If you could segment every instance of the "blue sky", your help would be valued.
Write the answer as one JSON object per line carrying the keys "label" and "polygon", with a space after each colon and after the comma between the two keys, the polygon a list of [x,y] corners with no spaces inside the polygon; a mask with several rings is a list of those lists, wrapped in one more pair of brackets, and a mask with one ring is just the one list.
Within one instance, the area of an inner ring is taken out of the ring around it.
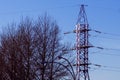
{"label": "blue sky", "polygon": [[[103,32],[99,34],[93,31],[90,32],[90,43],[95,46],[99,46],[104,48],[103,50],[95,48],[90,49],[90,55],[89,53],[91,63],[103,65],[101,67],[91,66],[90,74],[91,80],[116,80],[120,79],[120,54],[120,9],[120,1],[118,0],[0,0],[0,25],[1,31],[8,23],[15,22],[19,22],[19,21],[21,18],[22,17],[28,16],[32,18],[37,18],[37,16],[42,15],[46,12],[55,19],[60,27],[62,33],[69,31],[71,31],[75,29],[76,22],[80,7],[80,4],[85,3],[83,4],[89,5],[86,7],[86,11],[88,19],[89,24],[91,29],[97,30]],[[62,34],[63,40],[65,42],[70,41],[68,42],[74,43],[71,45],[74,45],[75,41],[75,34],[71,34],[65,35]]]}

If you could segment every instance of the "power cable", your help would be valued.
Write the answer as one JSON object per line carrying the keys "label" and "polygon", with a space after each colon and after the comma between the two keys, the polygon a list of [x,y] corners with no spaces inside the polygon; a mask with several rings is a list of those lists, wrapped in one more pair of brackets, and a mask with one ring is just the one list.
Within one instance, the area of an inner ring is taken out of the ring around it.
{"label": "power cable", "polygon": [[[99,70],[103,70],[114,71],[120,72],[120,67],[107,66],[104,65],[94,64],[91,63],[91,65],[95,66],[102,69]],[[96,67],[95,69],[97,70]]]}
{"label": "power cable", "polygon": [[120,72],[120,70],[110,69],[101,69],[93,68],[89,68],[93,70],[91,71],[101,70],[105,71],[109,71]]}
{"label": "power cable", "polygon": [[120,38],[113,38],[109,37],[97,36],[91,36],[90,34],[90,37],[102,38],[106,39],[115,40],[120,40]]}
{"label": "power cable", "polygon": [[119,57],[120,55],[119,54],[115,54],[107,53],[95,52],[97,53],[89,53],[91,54],[95,54],[106,55],[115,56]]}
{"label": "power cable", "polygon": [[105,34],[113,36],[119,36],[120,38],[120,34],[108,33],[97,30],[90,30],[100,34]]}
{"label": "power cable", "polygon": [[112,48],[108,48],[97,46],[92,46],[98,49],[105,50],[109,50],[120,51],[120,49]]}

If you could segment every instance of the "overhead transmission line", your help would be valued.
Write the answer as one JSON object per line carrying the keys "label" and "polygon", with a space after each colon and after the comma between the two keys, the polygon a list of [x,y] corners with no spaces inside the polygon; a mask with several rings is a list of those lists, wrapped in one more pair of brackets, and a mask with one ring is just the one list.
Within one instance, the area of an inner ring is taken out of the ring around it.
{"label": "overhead transmission line", "polygon": [[115,56],[120,57],[120,54],[115,54],[117,53],[113,54],[115,53],[105,53],[101,52],[103,53],[99,52],[92,52],[89,54],[95,54],[106,55]]}
{"label": "overhead transmission line", "polygon": [[[112,36],[114,37],[110,37],[100,36],[94,35],[96,36],[89,35],[92,37],[102,38],[106,39],[115,40],[120,40],[120,34],[108,33],[96,30],[91,30],[99,34],[107,35]],[[117,37],[117,38],[116,39],[116,37]]]}
{"label": "overhead transmission line", "polygon": [[[110,50],[115,51],[120,51],[120,49],[113,48],[109,48],[98,46],[92,46],[91,44],[91,47],[96,48],[102,50],[107,50],[112,51]],[[105,34],[115,36],[113,35],[117,36],[120,36],[119,34],[108,33],[96,30],[89,29],[89,31],[93,31],[100,34]],[[119,54],[115,54],[105,53],[100,53],[102,54],[109,55],[120,56]],[[70,31],[63,34],[66,34],[75,33],[77,31],[74,30],[72,31]],[[75,50],[73,47],[72,49],[68,49],[71,50]],[[112,39],[110,38],[109,38],[107,39]],[[64,51],[65,51],[65,50],[64,49]],[[96,53],[97,53],[97,52],[96,51]]]}
{"label": "overhead transmission line", "polygon": [[[116,37],[114,36],[119,37],[119,38],[108,37],[100,36],[101,37],[97,36],[93,36],[89,34],[89,36],[93,37],[102,38],[114,40],[120,40],[120,35],[120,34],[110,33],[99,31],[100,30],[89,29],[89,31],[95,32],[99,34],[103,34],[112,36]],[[75,30],[73,31],[66,32],[63,34],[66,34],[75,33],[76,31]]]}
{"label": "overhead transmission line", "polygon": [[[120,51],[120,49],[113,48],[109,48],[97,46],[92,46],[91,44],[91,47],[96,48],[103,50],[107,50]],[[113,35],[120,36],[120,34],[116,34],[103,32],[96,30],[89,29],[89,31],[93,31],[100,34],[105,34],[115,36]],[[75,33],[77,31],[74,30],[72,31],[70,31],[63,34],[66,34]],[[120,39],[115,39],[113,38],[101,37],[104,38],[116,40],[120,40]],[[96,37],[97,37],[97,36],[96,35]]]}
{"label": "overhead transmission line", "polygon": [[96,46],[92,46],[98,49],[105,50],[111,50],[116,51],[120,51],[120,49],[112,48],[108,48]]}
{"label": "overhead transmission line", "polygon": [[90,64],[96,67],[98,68],[91,68],[90,69],[98,70],[100,67],[99,71],[100,70],[112,71],[119,72],[120,72],[120,67],[110,66],[101,65],[97,64]]}
{"label": "overhead transmission line", "polygon": [[[105,34],[113,36],[120,36],[120,34],[109,33],[100,31],[99,30],[89,29],[89,31],[93,31],[100,34]],[[75,33],[76,31],[74,29],[73,31],[66,32],[63,34]]]}
{"label": "overhead transmission line", "polygon": [[[100,70],[111,71],[120,72],[120,67],[110,66],[103,65],[91,63],[89,63],[87,64],[95,67],[89,67],[89,69],[94,70]],[[72,65],[75,66],[76,66],[76,64]]]}
{"label": "overhead transmission line", "polygon": [[97,30],[92,30],[94,29],[90,30],[100,34],[104,34],[114,36],[119,36],[120,38],[120,34],[110,33],[104,32]]}
{"label": "overhead transmission line", "polygon": [[89,68],[93,71],[99,70],[106,71],[111,71],[116,72],[120,72],[120,70],[116,69],[107,69],[103,68],[105,69],[101,68],[102,69],[94,68]]}
{"label": "overhead transmission line", "polygon": [[[116,51],[120,51],[120,49],[112,48],[107,48],[99,46],[95,46],[91,45],[87,47],[89,47],[98,48],[96,49],[105,50],[111,50]],[[68,50],[62,50],[65,51],[70,51],[75,50],[75,48],[71,48]],[[83,48],[85,46],[80,47]]]}
{"label": "overhead transmission line", "polygon": [[100,38],[112,40],[120,40],[120,38],[114,38],[110,37],[98,36],[95,35],[95,36],[90,35],[91,37]]}

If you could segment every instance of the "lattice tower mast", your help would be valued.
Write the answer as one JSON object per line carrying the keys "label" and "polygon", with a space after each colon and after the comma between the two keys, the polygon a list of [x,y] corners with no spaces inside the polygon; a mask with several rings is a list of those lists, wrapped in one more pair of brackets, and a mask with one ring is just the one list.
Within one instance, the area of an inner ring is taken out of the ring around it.
{"label": "lattice tower mast", "polygon": [[76,45],[77,59],[76,66],[77,64],[76,69],[76,80],[90,80],[89,76],[88,67],[88,49],[90,46],[89,47],[88,36],[88,30],[89,32],[88,26],[89,28],[87,17],[84,6],[86,5],[81,5],[80,10],[78,17],[77,23],[76,26]]}

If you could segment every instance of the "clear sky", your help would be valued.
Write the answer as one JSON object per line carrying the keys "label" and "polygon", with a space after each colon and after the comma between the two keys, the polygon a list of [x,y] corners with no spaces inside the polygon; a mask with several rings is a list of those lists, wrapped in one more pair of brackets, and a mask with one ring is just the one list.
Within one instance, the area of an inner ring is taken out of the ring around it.
{"label": "clear sky", "polygon": [[[14,22],[19,22],[19,21],[21,18],[22,17],[28,16],[32,18],[37,18],[37,16],[42,15],[46,12],[55,19],[60,27],[62,33],[69,31],[71,31],[75,29],[76,22],[80,7],[80,4],[85,3],[83,4],[89,5],[86,7],[86,11],[90,27],[92,29],[96,30],[101,31],[101,33],[97,33],[93,31],[90,32],[90,43],[94,46],[98,46],[104,48],[102,49],[95,48],[89,49],[90,53],[89,54],[91,63],[103,65],[100,67],[96,67],[98,66],[91,65],[90,74],[91,80],[119,80],[120,78],[120,1],[118,0],[0,0],[0,27],[1,29],[9,23]],[[74,44],[75,42],[75,34],[69,34],[67,35],[62,35],[64,43],[68,41]]]}

